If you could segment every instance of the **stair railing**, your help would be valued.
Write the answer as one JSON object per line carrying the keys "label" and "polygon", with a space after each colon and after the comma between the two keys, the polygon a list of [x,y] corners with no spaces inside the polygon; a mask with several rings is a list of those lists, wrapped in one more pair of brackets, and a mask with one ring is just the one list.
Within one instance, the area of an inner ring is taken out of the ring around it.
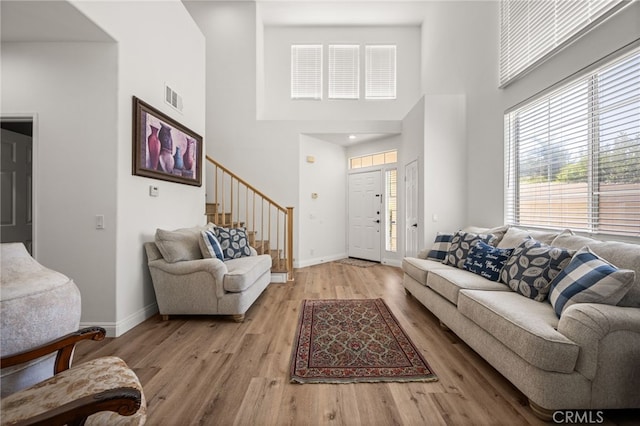
{"label": "stair railing", "polygon": [[288,281],[293,281],[293,207],[283,207],[221,164],[207,155],[206,159],[214,171],[207,171],[208,181],[207,191],[211,199],[207,200],[206,213],[208,220],[219,226],[230,227],[244,227],[247,231],[250,245],[256,249],[259,254],[269,254],[272,258],[272,272],[286,272]]}

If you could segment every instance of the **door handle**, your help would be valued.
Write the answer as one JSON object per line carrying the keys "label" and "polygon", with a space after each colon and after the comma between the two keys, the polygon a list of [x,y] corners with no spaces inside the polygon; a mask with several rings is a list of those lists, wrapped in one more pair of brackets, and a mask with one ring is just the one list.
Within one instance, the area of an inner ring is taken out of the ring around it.
{"label": "door handle", "polygon": [[374,220],[375,223],[380,223],[380,220]]}
{"label": "door handle", "polygon": [[417,223],[410,226],[415,227],[417,228],[418,224]]}

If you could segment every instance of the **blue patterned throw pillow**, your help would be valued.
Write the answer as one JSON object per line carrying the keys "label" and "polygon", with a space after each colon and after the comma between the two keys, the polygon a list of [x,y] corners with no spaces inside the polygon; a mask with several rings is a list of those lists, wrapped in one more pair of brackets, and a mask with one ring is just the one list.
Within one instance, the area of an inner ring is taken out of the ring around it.
{"label": "blue patterned throw pillow", "polygon": [[225,260],[240,258],[251,255],[251,253],[246,232],[244,228],[228,228],[216,227],[216,237],[220,243]]}
{"label": "blue patterned throw pillow", "polygon": [[210,229],[201,231],[201,242],[200,246],[202,254],[204,258],[216,258],[224,262],[224,257],[221,246],[216,236],[215,230]]}
{"label": "blue patterned throw pillow", "polygon": [[454,266],[460,269],[464,269],[464,264],[470,250],[478,241],[482,241],[488,244],[495,240],[495,236],[490,234],[478,234],[469,232],[457,231],[451,242],[449,250],[443,263]]}
{"label": "blue patterned throw pillow", "polygon": [[479,275],[492,281],[498,281],[502,270],[505,263],[509,258],[514,249],[507,248],[503,249],[491,246],[479,240],[470,250],[464,264],[464,269]]}
{"label": "blue patterned throw pillow", "polygon": [[547,298],[552,280],[567,266],[575,252],[574,250],[569,250],[547,245],[533,239],[529,238],[516,247],[502,270],[500,277],[501,282],[505,283],[514,291],[534,300],[541,302]]}
{"label": "blue patterned throw pillow", "polygon": [[431,249],[427,255],[427,259],[442,261],[444,260],[449,250],[451,242],[454,236],[453,234],[447,234],[437,233],[434,243]]}
{"label": "blue patterned throw pillow", "polygon": [[635,271],[618,268],[598,256],[586,247],[578,251],[565,269],[561,271],[551,283],[550,301],[558,317],[571,305],[577,303],[598,303],[616,305],[632,287],[635,277]]}

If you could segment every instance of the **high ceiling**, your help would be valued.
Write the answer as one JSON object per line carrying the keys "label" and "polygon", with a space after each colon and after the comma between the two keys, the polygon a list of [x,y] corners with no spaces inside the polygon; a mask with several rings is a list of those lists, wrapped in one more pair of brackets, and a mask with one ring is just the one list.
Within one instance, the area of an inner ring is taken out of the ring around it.
{"label": "high ceiling", "polygon": [[1,0],[0,5],[1,25],[0,37],[3,42],[24,42],[57,41],[71,42],[76,41],[112,41],[111,37],[69,3],[65,1],[21,1]]}

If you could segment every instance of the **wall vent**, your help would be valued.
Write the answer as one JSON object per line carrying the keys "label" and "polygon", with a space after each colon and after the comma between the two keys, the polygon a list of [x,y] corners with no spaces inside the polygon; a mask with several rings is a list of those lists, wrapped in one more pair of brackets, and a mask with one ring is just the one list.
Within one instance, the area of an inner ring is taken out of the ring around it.
{"label": "wall vent", "polygon": [[182,95],[180,95],[168,85],[165,85],[165,102],[172,106],[172,107],[182,113],[183,107]]}

